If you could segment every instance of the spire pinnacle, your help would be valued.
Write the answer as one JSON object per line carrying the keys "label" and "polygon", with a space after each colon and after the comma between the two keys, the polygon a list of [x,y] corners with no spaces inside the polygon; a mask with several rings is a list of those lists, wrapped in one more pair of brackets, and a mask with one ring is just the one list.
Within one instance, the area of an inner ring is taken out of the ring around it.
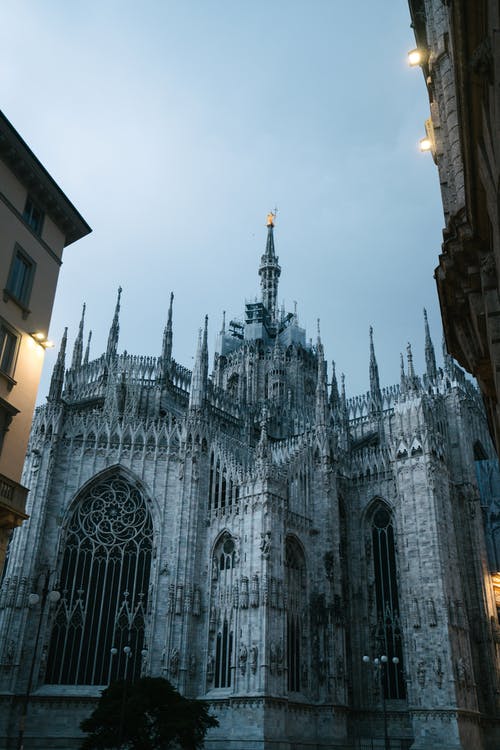
{"label": "spire pinnacle", "polygon": [[89,360],[90,350],[90,345],[92,337],[92,330],[89,330],[88,339],[83,362],[84,364],[88,364]]}
{"label": "spire pinnacle", "polygon": [[335,362],[336,361],[332,360],[332,375],[330,395],[330,405],[333,410],[337,410],[340,404],[340,399],[336,374]]}
{"label": "spire pinnacle", "polygon": [[60,346],[56,362],[53,369],[50,385],[48,399],[49,402],[55,402],[61,399],[64,380],[65,366],[65,358],[67,342],[67,327],[65,327]]}
{"label": "spire pinnacle", "polygon": [[375,353],[373,338],[373,328],[371,325],[369,329],[370,347],[370,359],[369,368],[370,390],[370,412],[380,412],[382,404],[382,399],[380,386],[378,366]]}
{"label": "spire pinnacle", "polygon": [[117,353],[118,340],[119,334],[119,324],[120,302],[122,289],[119,285],[116,305],[113,319],[108,338],[106,357],[108,359],[115,357]]}
{"label": "spire pinnacle", "polygon": [[275,321],[277,314],[276,304],[277,300],[278,282],[281,271],[275,251],[273,230],[276,212],[269,212],[267,222],[267,237],[265,253],[261,257],[261,263],[259,269],[259,274],[261,278],[261,283],[262,303],[266,309],[272,321]]}
{"label": "spire pinnacle", "polygon": [[172,352],[173,330],[172,326],[173,306],[174,295],[172,291],[170,294],[170,301],[169,305],[167,322],[164,330],[162,350],[162,359],[165,365],[171,361]]}
{"label": "spire pinnacle", "polygon": [[408,375],[411,379],[415,378],[415,373],[413,363],[413,358],[411,344],[409,341],[407,344],[407,351],[408,371]]}
{"label": "spire pinnacle", "polygon": [[86,308],[86,304],[83,303],[82,313],[77,336],[75,341],[72,358],[71,369],[75,368],[80,367],[82,362],[83,340],[84,321]]}
{"label": "spire pinnacle", "polygon": [[326,379],[326,364],[324,358],[324,352],[322,342],[321,344],[319,318],[317,322],[318,327],[317,360],[317,374],[316,397],[316,422],[317,426],[323,426],[327,424],[328,410],[328,399]]}
{"label": "spire pinnacle", "polygon": [[416,375],[414,370],[412,350],[410,341],[407,345],[407,357],[408,369],[407,382],[409,390],[417,391],[419,387],[419,380]]}
{"label": "spire pinnacle", "polygon": [[437,371],[434,347],[431,339],[426,308],[424,308],[425,342],[425,350],[426,372],[429,380],[434,381],[437,376]]}
{"label": "spire pinnacle", "polygon": [[203,335],[201,330],[199,330],[197,351],[192,376],[189,403],[190,410],[197,410],[201,409],[206,397],[208,378],[208,347],[207,343],[208,321],[208,316],[205,316]]}

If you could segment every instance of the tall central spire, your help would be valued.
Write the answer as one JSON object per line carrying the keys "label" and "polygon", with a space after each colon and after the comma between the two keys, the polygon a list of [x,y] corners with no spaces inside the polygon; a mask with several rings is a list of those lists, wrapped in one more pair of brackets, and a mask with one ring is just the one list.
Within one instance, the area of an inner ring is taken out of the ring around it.
{"label": "tall central spire", "polygon": [[261,263],[259,269],[259,273],[261,280],[262,302],[273,322],[276,317],[276,307],[278,284],[279,277],[281,273],[281,268],[278,262],[278,258],[275,253],[273,232],[276,213],[270,212],[267,217],[267,224],[268,232],[265,252],[261,258]]}

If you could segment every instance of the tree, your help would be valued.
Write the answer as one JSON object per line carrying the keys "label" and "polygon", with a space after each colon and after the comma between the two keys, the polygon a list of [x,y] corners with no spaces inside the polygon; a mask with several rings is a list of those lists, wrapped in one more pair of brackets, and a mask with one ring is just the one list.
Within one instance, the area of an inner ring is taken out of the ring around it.
{"label": "tree", "polygon": [[169,750],[173,748],[182,748],[182,750],[200,750],[203,746],[204,737],[209,728],[218,726],[218,720],[208,712],[208,706],[205,702],[182,697],[167,680],[162,678],[144,677],[129,685],[121,681],[113,682],[103,691],[98,704],[90,717],[81,722],[81,729],[88,734],[81,746],[81,750],[110,750],[114,748],[126,748],[130,750]]}

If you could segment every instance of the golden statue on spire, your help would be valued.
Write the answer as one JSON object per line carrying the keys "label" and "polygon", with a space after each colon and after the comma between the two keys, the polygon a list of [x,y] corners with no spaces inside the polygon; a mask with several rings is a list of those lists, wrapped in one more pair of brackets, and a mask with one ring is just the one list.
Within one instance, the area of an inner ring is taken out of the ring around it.
{"label": "golden statue on spire", "polygon": [[274,226],[276,217],[277,209],[275,209],[275,212],[271,211],[267,214],[266,225],[268,227],[272,227]]}

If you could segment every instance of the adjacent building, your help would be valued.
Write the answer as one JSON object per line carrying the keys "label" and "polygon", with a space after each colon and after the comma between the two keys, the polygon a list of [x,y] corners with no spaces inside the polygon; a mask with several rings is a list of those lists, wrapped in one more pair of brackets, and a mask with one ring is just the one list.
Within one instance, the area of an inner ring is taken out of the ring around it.
{"label": "adjacent building", "polygon": [[485,402],[492,434],[500,453],[500,301],[499,297],[500,251],[499,187],[500,183],[500,9],[497,0],[455,0],[451,3],[440,0],[409,0],[410,11],[430,102],[430,117],[426,125],[429,142],[438,167],[446,226],[436,276],[444,328],[448,350],[478,380]]}
{"label": "adjacent building", "polygon": [[25,503],[28,490],[21,481],[21,476],[44,356],[51,314],[64,248],[89,233],[90,228],[1,111],[0,113],[0,573],[3,567],[6,547],[12,529],[26,519]]}
{"label": "adjacent building", "polygon": [[66,372],[64,340],[54,369],[47,404],[36,410],[22,482],[30,488],[27,522],[14,533],[5,577],[0,590],[0,746],[74,750],[81,744],[80,721],[91,712],[104,685],[126,675],[130,681],[142,674],[165,676],[186,695],[209,701],[221,725],[206,738],[210,750],[339,750],[384,747],[385,724],[393,750],[487,750],[500,746],[499,691],[500,628],[490,572],[500,558],[500,528],[489,520],[500,517],[499,475],[480,394],[445,351],[440,367],[424,320],[426,372],[418,376],[409,346],[398,384],[381,387],[372,330],[369,341],[369,392],[349,399],[332,366],[329,377],[320,332],[313,346],[295,313],[278,308],[279,263],[271,214],[259,269],[261,296],[220,331],[213,367],[209,373],[208,322],[201,329],[192,372],[173,359],[173,299],[171,295],[160,356],[137,356],[119,352],[120,291],[105,353],[93,358],[85,345],[83,318]]}

